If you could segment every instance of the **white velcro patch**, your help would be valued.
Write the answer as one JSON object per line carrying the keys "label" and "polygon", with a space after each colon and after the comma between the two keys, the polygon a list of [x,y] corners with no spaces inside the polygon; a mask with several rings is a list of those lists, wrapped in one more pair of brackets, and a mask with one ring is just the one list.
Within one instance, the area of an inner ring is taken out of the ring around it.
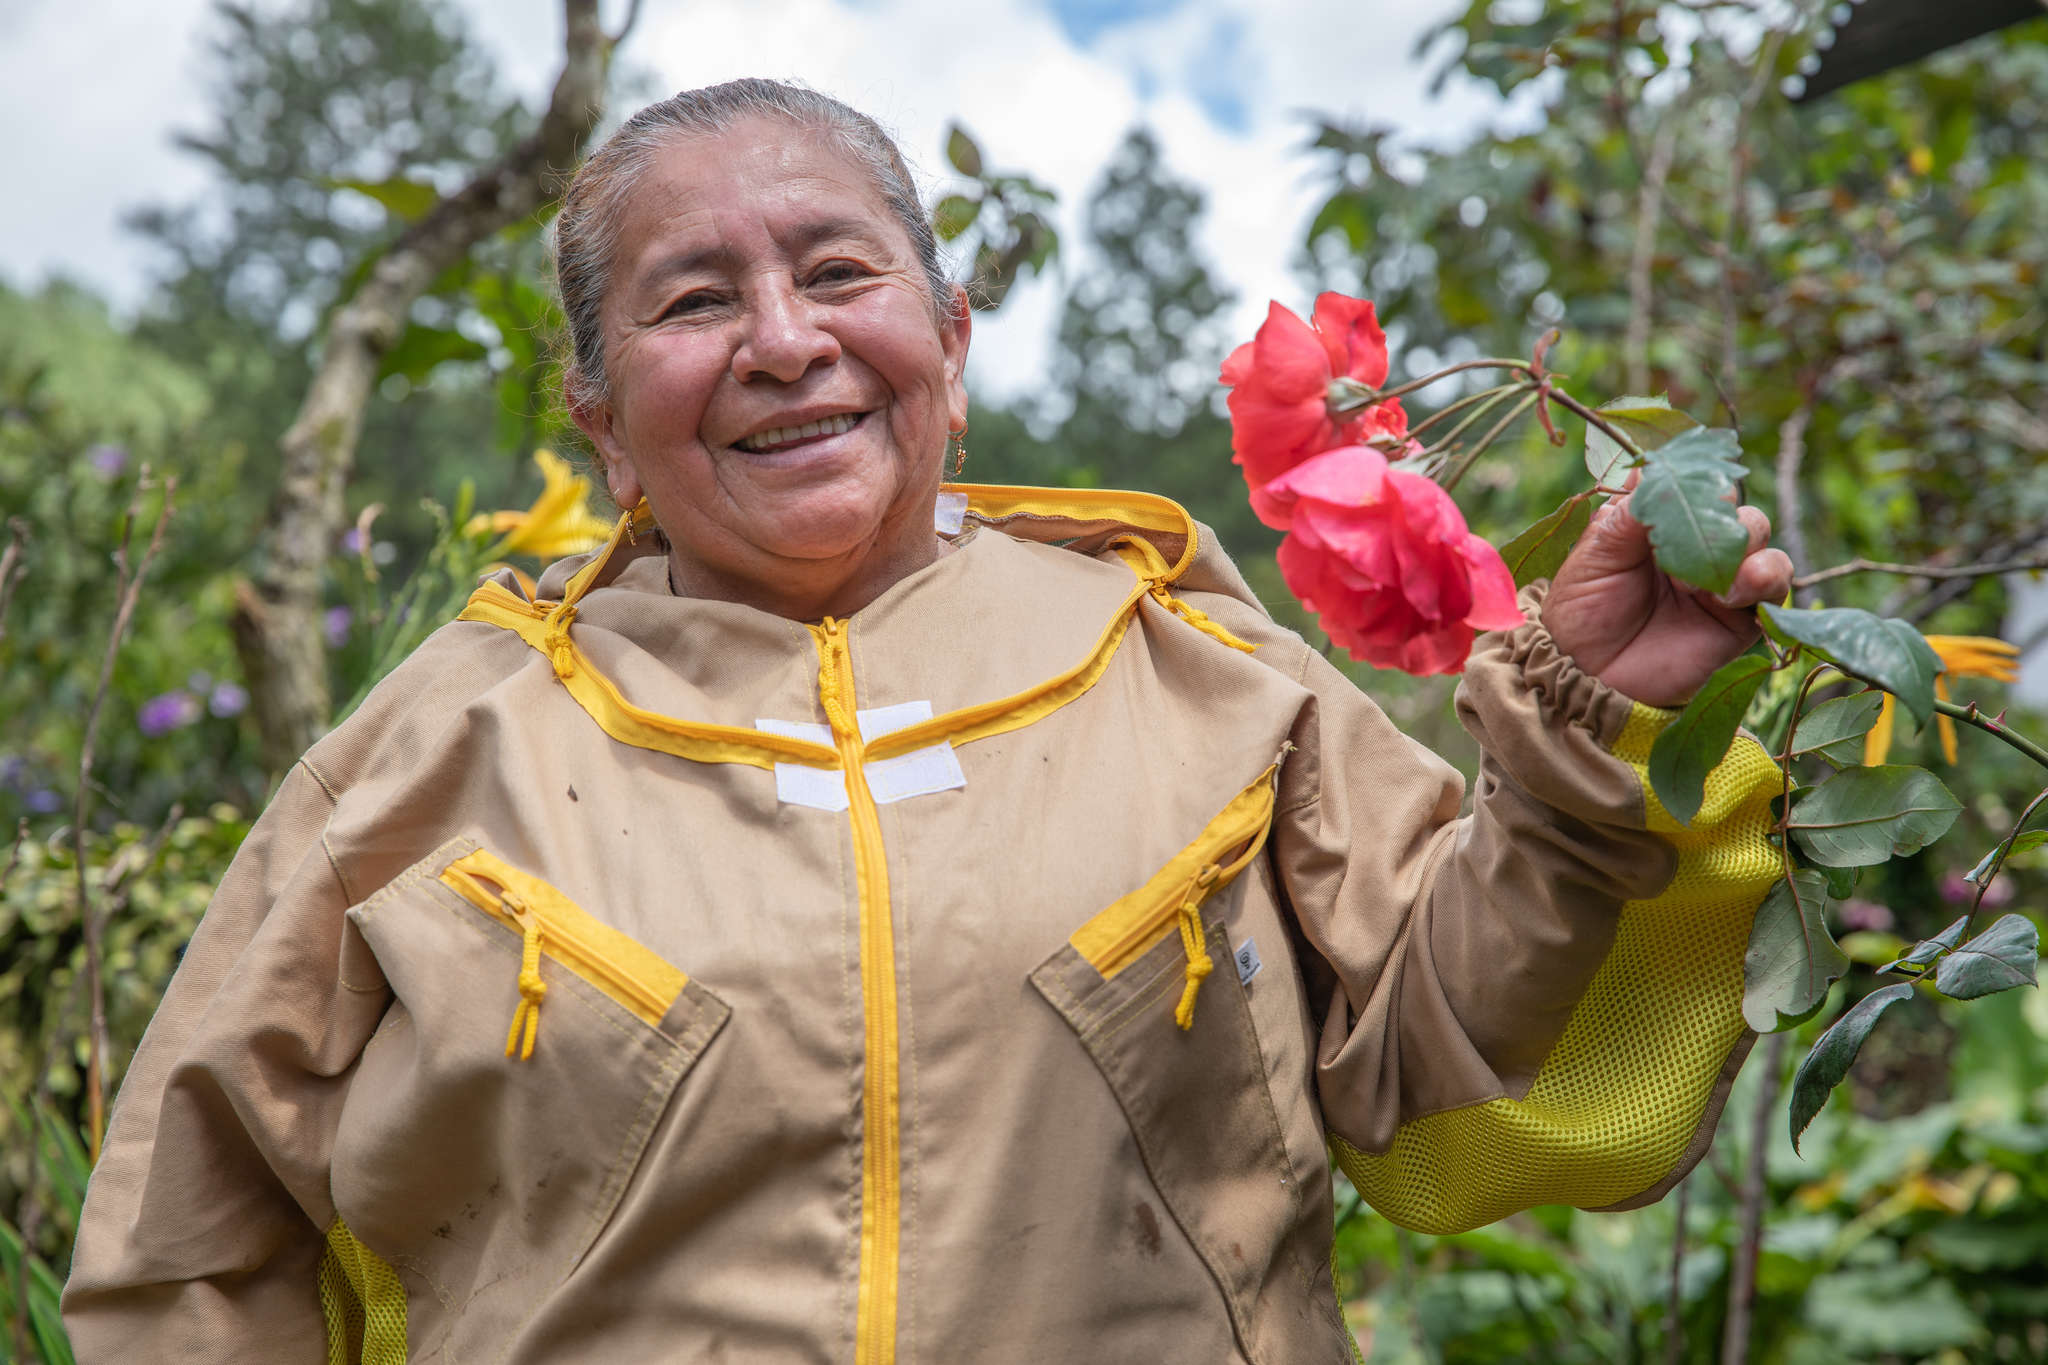
{"label": "white velcro patch", "polygon": [[[943,742],[863,765],[870,793],[877,803],[884,804],[965,786],[965,777],[951,744]],[[830,811],[844,811],[850,805],[842,771],[781,762],[774,767],[779,802]],[[869,741],[933,718],[933,708],[928,700],[857,711],[856,720],[864,739]],[[754,725],[760,730],[831,746],[834,742],[829,725],[758,717]]]}
{"label": "white velcro patch", "polygon": [[934,528],[939,535],[956,536],[961,532],[969,503],[968,494],[954,491],[941,491],[937,497],[934,512]]}

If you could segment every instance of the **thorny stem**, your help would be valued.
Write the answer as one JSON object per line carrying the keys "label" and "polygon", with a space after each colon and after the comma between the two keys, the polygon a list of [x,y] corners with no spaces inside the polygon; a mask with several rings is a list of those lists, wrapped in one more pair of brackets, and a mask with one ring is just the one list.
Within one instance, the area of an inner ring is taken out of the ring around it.
{"label": "thorny stem", "polygon": [[141,496],[149,481],[145,465],[123,527],[117,554],[119,598],[94,697],[83,729],[72,828],[72,836],[80,918],[85,938],[86,980],[91,1016],[88,1044],[88,1093],[90,1158],[97,1163],[105,1129],[104,1086],[106,1027],[100,920],[94,909],[87,878],[85,836],[97,724],[110,688],[120,646],[132,618],[150,563],[159,551],[174,507],[176,476],[163,479],[162,501],[148,545],[131,569],[128,556],[130,538],[141,511]]}
{"label": "thorny stem", "polygon": [[1996,850],[1993,861],[1978,884],[1968,913],[1965,918],[1962,940],[1966,942],[1974,930],[1974,921],[1986,892],[2001,870],[2011,847],[2034,813],[2048,798],[2048,789],[2044,789],[2034,797],[2022,812]]}
{"label": "thorny stem", "polygon": [[1409,430],[1410,437],[1419,437],[1421,433],[1452,415],[1475,404],[1491,402],[1503,394],[1515,392],[1520,386],[1513,383],[1479,391],[1456,400],[1412,425]]}
{"label": "thorny stem", "polygon": [[2048,749],[2014,730],[2000,719],[1984,717],[1974,702],[1962,705],[1936,698],[1934,705],[1936,711],[1968,724],[1998,738],[2048,769]]}
{"label": "thorny stem", "polygon": [[1517,394],[1527,392],[1531,386],[1525,385],[1507,385],[1488,391],[1488,401],[1476,407],[1439,440],[1432,444],[1427,453],[1445,453],[1449,451],[1461,434],[1501,404]]}
{"label": "thorny stem", "polygon": [[1532,386],[1525,396],[1476,442],[1470,450],[1462,454],[1441,480],[1445,492],[1451,491],[1475,461],[1503,432],[1541,399],[1543,394],[1540,387]]}

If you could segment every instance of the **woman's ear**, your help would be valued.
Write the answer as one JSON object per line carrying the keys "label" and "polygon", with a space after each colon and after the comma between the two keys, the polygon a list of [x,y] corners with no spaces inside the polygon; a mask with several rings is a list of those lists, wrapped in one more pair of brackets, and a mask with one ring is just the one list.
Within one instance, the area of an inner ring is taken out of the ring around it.
{"label": "woman's ear", "polygon": [[940,339],[945,360],[948,382],[948,413],[951,427],[957,429],[964,426],[968,419],[968,400],[964,374],[972,328],[970,303],[966,289],[955,284],[950,306],[940,324]]}
{"label": "woman's ear", "polygon": [[572,420],[590,442],[604,471],[610,496],[620,508],[629,510],[641,500],[643,492],[631,459],[617,433],[613,411],[609,403],[579,395],[573,385],[565,381],[564,399]]}

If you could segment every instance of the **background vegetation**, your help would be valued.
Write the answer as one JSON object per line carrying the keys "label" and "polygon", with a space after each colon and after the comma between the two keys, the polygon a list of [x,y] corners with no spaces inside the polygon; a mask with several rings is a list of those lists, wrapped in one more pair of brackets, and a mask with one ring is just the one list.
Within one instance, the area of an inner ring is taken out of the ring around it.
{"label": "background vegetation", "polygon": [[[95,997],[111,1093],[193,925],[273,779],[231,629],[279,493],[277,448],[321,359],[325,326],[406,226],[533,126],[448,7],[423,0],[301,0],[219,7],[212,120],[187,141],[213,170],[217,219],[188,204],[141,207],[134,225],[166,248],[159,286],[132,324],[72,285],[0,291],[0,717],[0,1094],[0,1359],[67,1358],[52,1312],[88,1163]],[[1583,397],[1649,392],[1743,436],[1752,482],[1804,573],[1863,560],[1924,564],[2036,563],[2048,546],[2048,159],[2048,19],[1797,108],[1782,95],[1827,17],[1810,7],[1548,3],[1527,23],[1480,2],[1450,24],[1433,58],[1510,90],[1535,81],[1545,115],[1531,130],[1423,152],[1378,129],[1307,118],[1301,161],[1328,196],[1300,246],[1301,297],[1328,286],[1378,299],[1401,379],[1471,355],[1524,354],[1543,329],[1564,329],[1551,362]],[[1409,1237],[1344,1198],[1338,1275],[1370,1360],[2048,1360],[2048,1004],[2019,990],[1878,1033],[1795,1157],[1783,1135],[1784,1047],[1759,1046],[1708,1160],[1675,1198],[1628,1216],[1541,1210],[1459,1238]],[[1214,385],[1226,295],[1194,243],[1204,204],[1135,127],[1085,208],[1083,243],[1057,241],[1029,170],[1031,147],[910,149],[949,166],[938,218],[987,306],[1022,272],[1050,272],[1065,295],[1052,383],[1029,403],[976,406],[969,479],[1163,490],[1218,528],[1274,610],[1303,629],[1244,501]],[[533,498],[532,451],[567,444],[553,393],[540,214],[486,237],[412,302],[373,389],[324,578],[321,624],[330,696],[350,698],[407,636],[440,620],[482,546],[461,536],[468,506],[518,507]],[[2006,748],[1967,732],[1948,780],[1967,808],[1958,835],[1863,880],[1835,926],[1853,958],[1872,965],[1954,918],[1965,872],[2042,781]],[[1932,633],[1997,634],[2006,579],[1858,572],[1811,582],[1814,600],[1904,615]],[[1501,542],[1581,484],[1579,460],[1528,430],[1494,448],[1460,485],[1474,527]],[[1358,672],[1399,723],[1470,768],[1473,752],[1449,715],[1449,682]],[[2016,856],[1986,899],[2040,917],[2048,875],[2039,851]],[[145,567],[138,604],[102,690],[122,590]],[[1804,1041],[1873,984],[1865,971],[1839,986]],[[1957,695],[2002,707],[1999,685],[1963,681]],[[1937,765],[1932,741],[1900,734],[1902,750]],[[173,479],[175,510],[146,554]]]}

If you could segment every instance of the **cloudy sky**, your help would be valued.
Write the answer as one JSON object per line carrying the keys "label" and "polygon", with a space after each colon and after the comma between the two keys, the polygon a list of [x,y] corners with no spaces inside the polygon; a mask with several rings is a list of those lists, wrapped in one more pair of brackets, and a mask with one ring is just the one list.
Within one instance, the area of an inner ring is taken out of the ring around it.
{"label": "cloudy sky", "polygon": [[[1155,128],[1172,169],[1208,191],[1207,254],[1239,294],[1239,330],[1248,335],[1270,298],[1301,304],[1287,264],[1313,200],[1310,162],[1300,154],[1305,109],[1398,127],[1419,140],[1456,141],[1480,122],[1515,117],[1479,88],[1453,85],[1435,99],[1425,91],[1431,64],[1411,55],[1419,35],[1455,6],[1445,0],[679,0],[649,0],[622,56],[661,88],[683,88],[750,74],[795,77],[863,108],[892,128],[936,189],[942,186],[941,136],[954,117],[974,131],[994,167],[1022,169],[1059,190],[1068,228],[1115,143],[1139,119]],[[58,272],[82,279],[130,309],[146,294],[152,258],[118,223],[122,210],[141,201],[187,201],[207,187],[199,166],[170,145],[172,130],[203,125],[202,56],[211,0],[0,0],[0,125],[12,133],[0,158],[16,209],[0,217],[0,278],[19,288]],[[561,8],[550,0],[458,0],[508,78],[537,108],[554,76]],[[1019,289],[1001,315],[977,329],[974,374],[984,391],[1018,391],[1039,376],[1055,308],[1055,286]]]}

